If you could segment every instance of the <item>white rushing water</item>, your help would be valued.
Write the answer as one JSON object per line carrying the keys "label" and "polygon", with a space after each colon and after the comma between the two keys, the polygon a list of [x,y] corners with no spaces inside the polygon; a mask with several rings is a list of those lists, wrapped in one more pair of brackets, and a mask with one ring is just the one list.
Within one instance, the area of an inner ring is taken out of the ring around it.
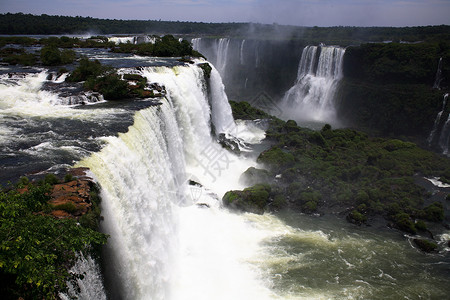
{"label": "white rushing water", "polygon": [[440,89],[440,85],[442,80],[442,57],[439,59],[438,66],[436,73],[435,80],[433,87],[433,88],[438,89]]}
{"label": "white rushing water", "polygon": [[[75,274],[86,273],[85,279],[77,282],[78,287],[69,284],[69,290],[60,298],[97,299],[162,299],[166,300],[191,299],[401,299],[444,299],[448,292],[448,268],[432,255],[424,256],[399,238],[396,232],[380,233],[378,228],[356,227],[329,214],[319,218],[286,211],[275,215],[236,214],[222,208],[220,199],[227,190],[244,188],[238,179],[243,171],[257,163],[243,154],[237,156],[220,147],[212,128],[252,143],[259,143],[265,134],[255,123],[233,119],[218,71],[213,69],[207,90],[202,70],[195,65],[172,67],[121,68],[120,73],[138,73],[147,78],[149,83],[157,82],[166,88],[167,96],[156,106],[141,100],[101,104],[97,107],[67,105],[57,93],[43,90],[49,72],[21,75],[16,78],[2,78],[0,84],[0,136],[2,160],[6,165],[15,154],[27,153],[5,173],[22,164],[30,165],[31,157],[37,156],[36,160],[55,159],[57,151],[73,149],[81,153],[60,161],[68,164],[81,159],[79,165],[91,167],[92,174],[101,186],[103,215],[102,230],[111,235],[103,259],[108,295],[104,293],[98,267],[90,257],[81,257],[72,270]],[[21,175],[31,170],[46,170],[40,166],[34,167],[27,166]],[[97,144],[100,139],[102,147],[90,148],[89,143]],[[446,232],[442,237],[442,247],[449,238]],[[61,79],[54,78],[52,84],[60,85]],[[188,185],[190,179],[203,185]],[[441,275],[435,268],[445,269]]]}
{"label": "white rushing water", "polygon": [[281,108],[286,119],[293,119],[300,122],[308,121],[323,122],[334,124],[337,122],[336,109],[334,103],[334,95],[336,90],[337,84],[342,77],[342,65],[345,49],[340,47],[332,46],[307,46],[303,50],[298,70],[296,83],[286,93],[281,103]]}
{"label": "white rushing water", "polygon": [[222,75],[223,76],[225,76],[226,66],[227,66],[228,52],[228,48],[230,43],[230,39],[228,38],[220,38],[216,43],[217,50],[216,52],[217,54],[216,65],[215,65]]}
{"label": "white rushing water", "polygon": [[[259,250],[259,242],[265,237],[243,219],[220,208],[219,200],[227,190],[244,188],[238,181],[239,175],[249,167],[256,165],[253,161],[233,155],[220,147],[211,134],[208,98],[202,83],[203,74],[199,67],[188,67],[146,68],[141,71],[150,81],[164,84],[167,90],[167,97],[159,107],[151,107],[136,113],[134,124],[127,133],[108,139],[108,145],[99,152],[84,160],[80,165],[89,166],[102,187],[104,226],[107,233],[111,235],[109,242],[119,282],[123,283],[121,296],[127,299],[267,299],[271,293],[250,263]],[[187,179],[193,179],[203,184],[204,188],[187,186]],[[231,110],[223,105],[217,105],[218,114],[230,114]],[[192,205],[196,202],[206,203],[209,208]],[[228,285],[233,285],[224,289],[221,296],[217,297],[217,291]],[[211,101],[225,101],[219,97]],[[216,126],[221,127],[221,120]]]}
{"label": "white rushing water", "polygon": [[435,120],[434,123],[433,127],[427,140],[429,145],[432,143],[438,129],[441,119],[442,115],[444,112],[446,107],[448,96],[448,94],[444,94],[443,99],[442,108],[437,115]]}
{"label": "white rushing water", "polygon": [[99,267],[95,261],[89,256],[87,258],[80,254],[77,261],[70,271],[71,273],[84,276],[81,278],[76,279],[76,287],[72,282],[68,282],[68,291],[65,293],[60,293],[59,295],[62,300],[76,299],[83,300],[90,300],[94,299],[99,300],[106,300],[106,294],[103,285],[103,279],[102,279]]}

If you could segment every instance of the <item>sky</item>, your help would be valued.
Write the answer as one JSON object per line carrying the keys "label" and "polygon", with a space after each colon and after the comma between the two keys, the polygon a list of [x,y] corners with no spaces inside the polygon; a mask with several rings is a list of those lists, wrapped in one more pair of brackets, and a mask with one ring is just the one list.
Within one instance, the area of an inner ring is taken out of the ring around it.
{"label": "sky", "polygon": [[179,21],[218,22],[249,22],[269,24],[275,23],[283,25],[316,26],[403,26],[450,25],[450,0],[227,0],[81,0],[0,0],[0,13],[17,12],[36,14],[58,15],[130,20],[156,20]]}

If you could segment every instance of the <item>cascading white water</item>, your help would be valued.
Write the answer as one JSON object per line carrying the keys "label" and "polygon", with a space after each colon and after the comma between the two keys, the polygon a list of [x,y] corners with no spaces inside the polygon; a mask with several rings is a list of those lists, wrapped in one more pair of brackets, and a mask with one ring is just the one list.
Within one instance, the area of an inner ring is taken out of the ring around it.
{"label": "cascading white water", "polygon": [[446,104],[447,104],[448,94],[444,94],[442,106],[441,112],[440,110],[435,120],[433,127],[427,140],[430,146],[435,136],[437,130],[439,126],[442,115],[445,110]]}
{"label": "cascading white water", "polygon": [[228,38],[220,38],[217,42],[217,52],[216,67],[222,75],[223,77],[225,74],[226,69],[228,54],[228,48],[230,43],[230,39]]}
{"label": "cascading white water", "polygon": [[80,254],[77,261],[70,271],[71,273],[84,276],[81,278],[76,279],[77,285],[76,287],[72,282],[68,282],[68,289],[67,293],[60,293],[59,295],[61,299],[66,300],[72,299],[87,300],[95,299],[98,300],[106,300],[106,294],[103,285],[103,280],[99,268],[97,264],[90,256],[86,257]]}
{"label": "cascading white water", "polygon": [[201,51],[198,49],[200,49],[201,43],[201,38],[193,38],[191,41],[193,49],[197,51]]}
{"label": "cascading white water", "polygon": [[[253,161],[235,156],[220,147],[210,133],[210,112],[207,95],[203,87],[203,75],[200,68],[192,66],[169,68],[145,68],[140,72],[152,82],[156,81],[166,86],[167,94],[160,106],[148,108],[136,114],[134,124],[127,133],[108,139],[109,144],[99,152],[84,160],[79,164],[89,167],[102,187],[104,225],[105,231],[112,236],[109,241],[118,281],[122,283],[120,298],[132,299],[268,299],[270,293],[251,266],[251,259],[259,249],[258,243],[264,236],[240,218],[221,209],[216,197],[220,197],[229,189],[243,188],[238,182],[239,175],[250,166],[255,165]],[[194,195],[186,180],[194,178],[210,190],[203,188]],[[192,206],[193,202],[208,203],[209,209]],[[220,291],[215,289],[228,284],[236,285]],[[243,236],[248,243],[236,243]],[[219,113],[230,115],[227,108]],[[215,219],[223,223],[207,223]],[[211,101],[224,101],[220,97]],[[217,233],[214,228],[222,230]]]}
{"label": "cascading white water", "polygon": [[[439,146],[441,147],[443,155],[447,155],[449,151],[450,133],[450,115],[449,115],[441,130],[441,132],[439,138]],[[445,106],[449,95],[448,93],[444,95],[443,106],[443,107],[442,111],[438,114],[439,120],[439,121],[435,120],[435,124],[436,128],[439,125],[440,118],[445,110]],[[436,125],[436,121],[437,121],[438,125]],[[432,141],[432,137],[430,141],[431,142]],[[434,129],[436,131],[437,129],[438,128]]]}
{"label": "cascading white water", "polygon": [[438,67],[436,72],[435,81],[433,87],[433,88],[438,89],[440,89],[440,84],[442,80],[442,56],[439,60]]}
{"label": "cascading white water", "polygon": [[209,83],[210,81],[211,98],[216,101],[211,101],[212,119],[215,129],[216,133],[229,133],[234,131],[236,127],[234,120],[232,116],[231,109],[230,105],[229,105],[227,96],[225,92],[225,88],[222,82],[219,72],[212,66]]}
{"label": "cascading white water", "polygon": [[112,37],[108,38],[108,41],[111,42],[115,43],[117,45],[121,43],[127,43],[136,44],[136,37],[132,36],[128,36],[130,37]]}
{"label": "cascading white water", "polygon": [[449,151],[450,131],[450,115],[449,115],[442,129],[441,134],[439,140],[439,146],[441,147],[443,155],[447,155]]}
{"label": "cascading white water", "polygon": [[333,101],[336,88],[339,81],[342,77],[342,65],[345,49],[337,46],[307,46],[303,50],[298,70],[298,75],[295,85],[287,91],[281,103],[285,118],[293,119],[299,121],[314,121],[332,123],[337,123],[337,118],[335,108]]}
{"label": "cascading white water", "polygon": [[246,39],[242,40],[240,47],[240,64],[243,65],[245,64],[244,55],[244,47],[246,40],[244,40]]}

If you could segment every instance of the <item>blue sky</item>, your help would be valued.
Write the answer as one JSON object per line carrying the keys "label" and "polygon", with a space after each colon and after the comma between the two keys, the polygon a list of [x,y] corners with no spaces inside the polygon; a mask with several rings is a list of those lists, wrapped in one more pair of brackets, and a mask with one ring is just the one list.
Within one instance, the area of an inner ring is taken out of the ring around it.
{"label": "blue sky", "polygon": [[39,14],[81,16],[89,16],[98,18],[125,19],[159,20],[217,22],[239,22],[274,23],[291,25],[312,26],[412,26],[450,24],[450,0],[277,0],[143,0],[0,0],[0,13],[17,12]]}

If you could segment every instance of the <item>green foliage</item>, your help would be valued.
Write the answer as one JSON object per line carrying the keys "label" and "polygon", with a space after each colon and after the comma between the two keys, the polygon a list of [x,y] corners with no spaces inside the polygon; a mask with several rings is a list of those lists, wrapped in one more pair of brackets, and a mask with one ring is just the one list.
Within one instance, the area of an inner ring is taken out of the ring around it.
{"label": "green foliage", "polygon": [[247,188],[242,191],[230,191],[226,193],[222,199],[223,204],[228,207],[235,210],[255,213],[262,214],[269,203],[269,198],[271,190],[270,185],[264,184],[257,184],[253,186],[248,188]]}
{"label": "green foliage", "polygon": [[427,229],[427,227],[424,221],[420,220],[418,220],[417,222],[416,220],[415,227],[416,229],[420,231],[426,231]]}
{"label": "green foliage", "polygon": [[43,48],[42,48],[40,56],[42,61],[43,65],[50,66],[60,65],[61,63],[61,53],[57,47],[53,46],[48,46]]}
{"label": "green foliage", "polygon": [[357,225],[361,225],[367,222],[367,217],[357,210],[352,210],[346,217],[348,221]]}
{"label": "green foliage", "polygon": [[73,175],[69,173],[67,173],[64,178],[64,182],[66,182],[66,183],[71,181],[74,180]]}
{"label": "green foliage", "polygon": [[79,66],[65,79],[69,82],[76,82],[85,81],[89,79],[93,79],[106,73],[112,70],[110,67],[104,66],[97,60],[91,62],[86,56],[80,59]]}
{"label": "green foliage", "polygon": [[76,57],[75,51],[66,49],[62,51],[60,51],[57,47],[53,45],[42,47],[40,56],[42,64],[46,66],[53,66],[69,64],[73,63]]}
{"label": "green foliage", "polygon": [[108,74],[103,76],[94,78],[92,77],[88,78],[85,83],[85,87],[89,89],[94,91],[99,92],[103,95],[105,99],[110,100],[118,100],[123,99],[128,97],[128,83],[120,78],[120,76],[116,74]]}
{"label": "green foliage", "polygon": [[399,213],[391,217],[394,222],[394,225],[399,229],[406,232],[413,234],[417,233],[415,226],[410,217],[407,213]]}
{"label": "green foliage", "polygon": [[437,244],[424,239],[414,239],[413,241],[418,248],[425,252],[431,252],[436,251],[437,247]]}
{"label": "green foliage", "polygon": [[232,112],[234,119],[251,120],[255,119],[259,119],[270,118],[270,115],[259,109],[252,107],[249,103],[244,101],[240,102],[230,101],[231,109],[232,107]]}
{"label": "green foliage", "polygon": [[313,212],[317,211],[317,202],[313,201],[307,201],[302,207],[302,211],[309,213],[313,213]]}
{"label": "green foliage", "polygon": [[[280,198],[289,199],[286,203],[289,207],[307,212],[319,211],[328,207],[337,206],[351,209],[347,219],[356,224],[367,222],[370,215],[381,215],[390,220],[396,228],[412,233],[423,229],[421,220],[440,221],[444,218],[442,205],[437,203],[424,207],[424,201],[429,196],[423,188],[415,184],[413,176],[419,174],[429,177],[445,177],[450,167],[449,160],[422,149],[412,143],[394,139],[373,138],[364,133],[348,129],[334,129],[326,125],[318,132],[298,127],[293,121],[284,122],[274,118],[268,122],[267,139],[275,145],[260,154],[257,162],[264,163],[268,168],[267,178],[275,178],[279,173],[283,175],[275,181],[268,181],[274,189],[279,190]],[[246,116],[242,109],[239,114]],[[238,111],[234,107],[233,112]]]}
{"label": "green foliage", "polygon": [[434,83],[439,62],[442,57],[441,73],[443,79],[440,86],[445,89],[450,86],[450,52],[448,38],[440,41],[424,42],[413,44],[391,43],[372,43],[348,47],[345,54],[344,63],[344,79],[340,85],[338,96],[340,117],[354,126],[379,134],[386,136],[412,136],[426,139],[430,132],[437,114],[442,107],[442,91],[437,89],[431,89]]}
{"label": "green foliage", "polygon": [[[83,226],[77,225],[76,221],[71,219],[58,220],[40,213],[47,205],[49,190],[51,186],[47,184],[36,186],[29,184],[26,192],[20,193],[16,190],[0,191],[0,273],[3,279],[11,285],[5,289],[2,285],[2,290],[7,291],[10,295],[3,295],[7,297],[23,297],[27,299],[55,299],[58,292],[65,290],[67,281],[73,276],[67,271],[76,262],[76,254],[80,252],[85,253],[89,251],[89,247],[98,247],[106,243],[106,235],[94,231]],[[21,184],[25,184],[27,180],[22,180]]]}
{"label": "green foliage", "polygon": [[50,173],[46,174],[46,175],[44,179],[44,181],[46,184],[53,185],[59,183],[59,180],[57,176],[51,173]]}
{"label": "green foliage", "polygon": [[329,27],[302,27],[248,23],[215,23],[168,21],[146,20],[122,20],[100,19],[88,17],[77,17],[42,15],[35,15],[19,13],[13,14],[8,13],[0,15],[0,34],[72,34],[82,32],[89,32],[93,27],[101,34],[123,34],[155,32],[166,34],[200,34],[214,36],[243,36],[251,31],[254,38],[265,39],[281,39],[287,37],[294,39],[300,39],[310,44],[317,44],[321,42],[328,44],[339,44],[344,45],[358,44],[362,41],[376,41],[381,42],[385,40],[408,41],[442,40],[449,36],[450,28],[444,25],[439,26],[401,27],[345,27],[341,26]]}
{"label": "green foliage", "polygon": [[211,74],[212,68],[209,64],[210,63],[201,63],[203,64],[198,64],[198,65],[203,71],[205,79],[209,79]]}
{"label": "green foliage", "polygon": [[429,221],[436,222],[440,222],[444,220],[444,209],[442,203],[438,202],[434,202],[434,203],[424,208],[425,215],[424,213],[423,217],[424,219]]}
{"label": "green foliage", "polygon": [[184,40],[180,41],[171,35],[166,35],[162,37],[156,36],[153,37],[156,39],[155,43],[142,43],[140,44],[122,43],[114,46],[112,49],[113,52],[122,53],[134,53],[138,55],[146,56],[169,57],[202,57],[202,55],[196,51],[193,50],[191,45],[188,41]]}
{"label": "green foliage", "polygon": [[18,64],[26,66],[32,66],[36,64],[36,57],[35,55],[30,53],[26,53],[23,49],[19,49],[9,50],[14,48],[6,48],[0,50],[0,57],[2,57],[2,61],[11,65],[16,65]]}
{"label": "green foliage", "polygon": [[51,208],[54,210],[62,210],[70,214],[72,214],[77,211],[77,208],[73,202],[68,202],[58,205],[56,205]]}
{"label": "green foliage", "polygon": [[258,158],[258,163],[262,163],[267,165],[269,168],[278,169],[286,167],[291,164],[295,162],[295,157],[290,153],[284,151],[277,147],[273,147],[268,150],[264,151]]}

